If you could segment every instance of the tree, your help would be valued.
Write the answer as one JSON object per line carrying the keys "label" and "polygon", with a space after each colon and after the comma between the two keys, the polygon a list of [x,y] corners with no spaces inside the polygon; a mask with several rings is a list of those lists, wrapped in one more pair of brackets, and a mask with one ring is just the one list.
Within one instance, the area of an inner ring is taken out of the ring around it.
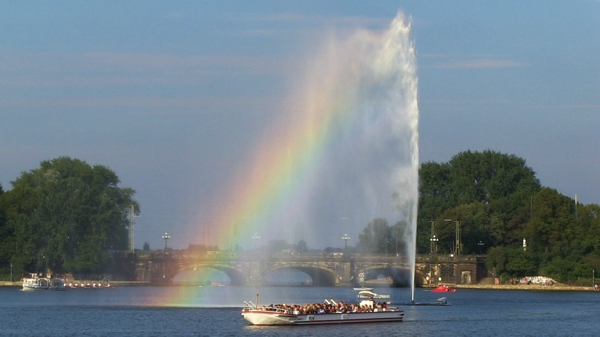
{"label": "tree", "polygon": [[525,160],[514,155],[508,155],[489,150],[481,152],[464,151],[458,154],[449,161],[452,190],[451,200],[457,204],[480,202],[487,204],[506,198],[515,193],[522,190],[528,191],[530,195],[540,189],[540,184],[533,170],[526,166]]}
{"label": "tree", "polygon": [[290,248],[292,246],[289,244],[284,240],[270,240],[267,246],[267,252],[272,254],[273,253],[277,253],[285,250]]}
{"label": "tree", "polygon": [[378,218],[371,221],[359,236],[359,240],[357,246],[358,252],[369,253],[374,253],[378,254],[385,253],[389,245],[388,241],[391,237],[390,228],[386,219]]}
{"label": "tree", "polygon": [[20,267],[27,270],[59,273],[68,271],[79,272],[91,272],[100,271],[107,259],[109,249],[126,249],[128,244],[128,220],[126,211],[132,204],[139,215],[139,205],[132,198],[134,192],[131,188],[118,188],[119,180],[115,173],[102,165],[91,166],[82,161],[65,157],[61,157],[50,161],[43,161],[38,169],[23,173],[18,179],[12,182],[13,189],[5,194],[10,195],[4,201],[15,210],[9,220],[15,232],[15,258]]}
{"label": "tree", "polygon": [[308,247],[305,241],[303,240],[301,240],[297,243],[296,248],[296,252],[301,253],[305,253],[308,251]]}
{"label": "tree", "polygon": [[432,162],[428,162],[422,164],[419,170],[419,217],[422,219],[434,219],[447,209],[454,207],[455,205],[451,200],[452,189],[451,182],[451,169],[450,165],[446,163],[440,164]]}
{"label": "tree", "polygon": [[491,271],[494,276],[498,277],[504,272],[508,254],[504,247],[492,247],[488,252],[486,262],[485,260],[486,268]]}
{"label": "tree", "polygon": [[526,251],[520,248],[510,249],[509,248],[507,262],[505,268],[506,272],[513,277],[520,278],[524,277],[528,275],[537,275],[538,271],[538,263],[536,263],[534,254],[528,251]]}
{"label": "tree", "polygon": [[541,186],[532,169],[526,166],[525,159],[488,150],[483,152],[462,152],[453,157],[448,163],[424,163],[419,171],[420,183],[420,195],[417,249],[420,253],[429,251],[430,222],[435,221],[441,250],[445,250],[448,245],[442,244],[455,240],[454,224],[445,222],[445,219],[460,220],[462,247],[465,254],[478,252],[480,240],[484,248],[495,245],[516,244],[523,228],[531,198],[540,190]]}
{"label": "tree", "polygon": [[387,240],[395,247],[393,247],[395,254],[406,254],[408,246],[407,245],[408,236],[411,232],[406,221],[399,221],[391,227],[390,232],[391,237]]}
{"label": "tree", "polygon": [[[7,209],[5,202],[4,191],[0,183],[0,274],[3,273],[1,269],[5,269],[13,262],[12,259],[14,252],[15,246],[14,229],[8,222],[8,218]],[[6,270],[6,274],[8,274],[9,270]]]}

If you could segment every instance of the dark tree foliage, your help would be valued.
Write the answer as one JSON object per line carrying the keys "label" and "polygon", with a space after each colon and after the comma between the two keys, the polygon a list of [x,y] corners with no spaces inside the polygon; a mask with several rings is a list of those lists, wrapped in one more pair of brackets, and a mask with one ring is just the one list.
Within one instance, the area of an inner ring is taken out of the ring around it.
{"label": "dark tree foliage", "polygon": [[1,239],[9,241],[10,258],[22,271],[55,273],[72,272],[94,272],[101,271],[108,257],[108,250],[128,249],[128,222],[126,210],[133,204],[139,214],[139,206],[132,198],[134,193],[133,189],[117,187],[119,180],[115,173],[102,165],[91,166],[82,161],[65,157],[61,157],[53,160],[41,162],[40,168],[27,172],[23,172],[19,178],[12,182],[13,189],[3,194],[0,199],[4,210],[7,210],[7,222],[8,234]]}
{"label": "dark tree foliage", "polygon": [[7,207],[4,201],[6,199],[3,197],[4,191],[0,184],[0,274],[9,273],[10,271],[10,263],[12,263],[12,256],[14,252],[15,247],[14,232],[14,228],[10,226],[7,220]]}
{"label": "dark tree foliage", "polygon": [[304,240],[300,240],[296,245],[295,250],[299,253],[304,253],[308,252],[308,247],[305,241]]}
{"label": "dark tree foliage", "polygon": [[379,218],[371,221],[359,236],[357,247],[358,253],[369,254],[405,254],[406,248],[406,243],[405,236],[407,232],[407,222],[399,222],[390,227],[385,219]]}
{"label": "dark tree foliage", "polygon": [[277,253],[291,248],[293,245],[288,244],[285,240],[270,240],[267,246],[267,252],[270,253]]}
{"label": "dark tree foliage", "polygon": [[[439,238],[439,247],[442,252],[451,252],[456,249],[456,219],[460,222],[462,244],[459,250],[467,254],[478,253],[493,246],[506,244],[507,232],[507,224],[517,216],[523,216],[522,207],[529,204],[529,200],[541,187],[532,169],[527,167],[524,160],[513,155],[508,155],[488,150],[483,152],[474,152],[468,151],[457,154],[447,163],[440,164],[431,162],[422,164],[420,171],[419,221],[417,242],[419,252],[426,252],[430,246],[430,238],[434,234]],[[430,221],[435,221],[435,233],[431,233]],[[511,243],[516,243],[517,237],[511,237]],[[522,226],[521,221],[512,226]]]}
{"label": "dark tree foliage", "polygon": [[[508,155],[488,150],[483,152],[462,152],[455,156],[447,163],[424,163],[420,170],[420,191],[417,245],[419,253],[428,253],[431,248],[431,236],[436,235],[439,253],[451,253],[456,251],[457,223],[460,231],[460,253],[465,255],[488,253],[487,268],[503,279],[540,273],[566,283],[589,279],[593,269],[600,270],[600,208],[597,204],[586,205],[576,204],[573,199],[562,195],[553,189],[541,186],[532,169],[527,167],[524,160],[513,155]],[[527,247],[522,247],[525,238]]]}

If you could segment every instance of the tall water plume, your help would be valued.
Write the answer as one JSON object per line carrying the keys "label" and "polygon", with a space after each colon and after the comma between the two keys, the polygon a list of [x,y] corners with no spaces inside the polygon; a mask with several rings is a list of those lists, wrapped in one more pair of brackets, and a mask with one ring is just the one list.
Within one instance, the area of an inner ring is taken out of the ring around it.
{"label": "tall water plume", "polygon": [[294,77],[297,85],[292,96],[282,107],[280,119],[266,131],[255,153],[239,169],[239,174],[207,210],[200,210],[209,214],[211,238],[223,247],[238,245],[247,247],[251,237],[260,237],[263,245],[271,240],[284,240],[293,243],[303,240],[312,248],[339,247],[346,233],[356,245],[359,233],[375,218],[384,218],[391,224],[401,221],[408,223],[405,240],[407,259],[414,262],[418,184],[418,115],[416,61],[414,45],[410,36],[411,26],[400,12],[386,31],[359,30],[343,38],[330,35],[320,53],[311,54],[309,65]]}
{"label": "tall water plume", "polygon": [[[408,259],[414,262],[418,192],[418,120],[416,55],[411,35],[411,24],[400,12],[387,30],[379,32],[360,30],[345,39],[330,37],[325,46],[306,72],[308,76],[299,93],[288,106],[296,107],[291,124],[306,133],[312,143],[311,165],[300,177],[294,206],[286,208],[287,215],[293,214],[294,219],[303,225],[290,227],[294,237],[310,238],[310,243],[334,239],[324,244],[336,246],[343,234],[348,233],[356,244],[359,234],[374,218],[385,218],[391,226],[398,221],[406,221],[408,225],[405,237]],[[284,214],[277,214],[277,219],[286,218]],[[415,275],[413,263],[411,273]]]}

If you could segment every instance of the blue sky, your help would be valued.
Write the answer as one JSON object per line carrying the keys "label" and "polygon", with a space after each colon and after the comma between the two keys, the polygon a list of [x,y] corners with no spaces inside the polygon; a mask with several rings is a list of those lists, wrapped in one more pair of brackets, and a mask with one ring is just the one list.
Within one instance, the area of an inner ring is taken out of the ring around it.
{"label": "blue sky", "polygon": [[175,248],[185,248],[190,241],[185,229],[199,204],[208,202],[253,148],[264,129],[279,113],[297,78],[299,65],[311,60],[327,34],[345,35],[359,28],[385,30],[399,10],[411,17],[418,64],[420,125],[420,161],[445,162],[460,151],[490,149],[523,157],[544,185],[585,203],[600,203],[599,158],[596,150],[600,137],[600,1],[585,0],[568,1],[488,2],[462,1],[125,1],[0,1],[0,182],[6,191],[21,172],[36,169],[41,161],[66,156],[109,167],[121,178],[121,186],[134,188],[143,212],[136,222],[136,248],[147,242],[154,248],[163,246],[161,235],[168,230]]}

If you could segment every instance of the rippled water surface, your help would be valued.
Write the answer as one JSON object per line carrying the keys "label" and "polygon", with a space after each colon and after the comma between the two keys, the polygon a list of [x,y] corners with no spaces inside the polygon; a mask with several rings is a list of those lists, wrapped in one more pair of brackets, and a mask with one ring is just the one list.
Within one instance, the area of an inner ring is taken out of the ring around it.
{"label": "rippled water surface", "polygon": [[[240,315],[242,300],[255,301],[258,292],[260,304],[322,302],[325,297],[340,300],[355,300],[356,292],[350,288],[283,287],[127,287],[97,290],[69,290],[62,292],[23,292],[15,288],[0,288],[0,335],[5,336],[250,336],[386,336],[478,336],[483,335],[506,336],[598,336],[600,308],[600,293],[587,292],[459,290],[455,293],[445,294],[452,306],[443,307],[425,306],[401,306],[405,311],[405,323],[288,327],[250,327]],[[410,300],[410,291],[405,289],[375,288],[376,292],[391,295],[391,302],[406,302]],[[419,288],[416,293],[416,302],[434,302],[440,295]]]}

